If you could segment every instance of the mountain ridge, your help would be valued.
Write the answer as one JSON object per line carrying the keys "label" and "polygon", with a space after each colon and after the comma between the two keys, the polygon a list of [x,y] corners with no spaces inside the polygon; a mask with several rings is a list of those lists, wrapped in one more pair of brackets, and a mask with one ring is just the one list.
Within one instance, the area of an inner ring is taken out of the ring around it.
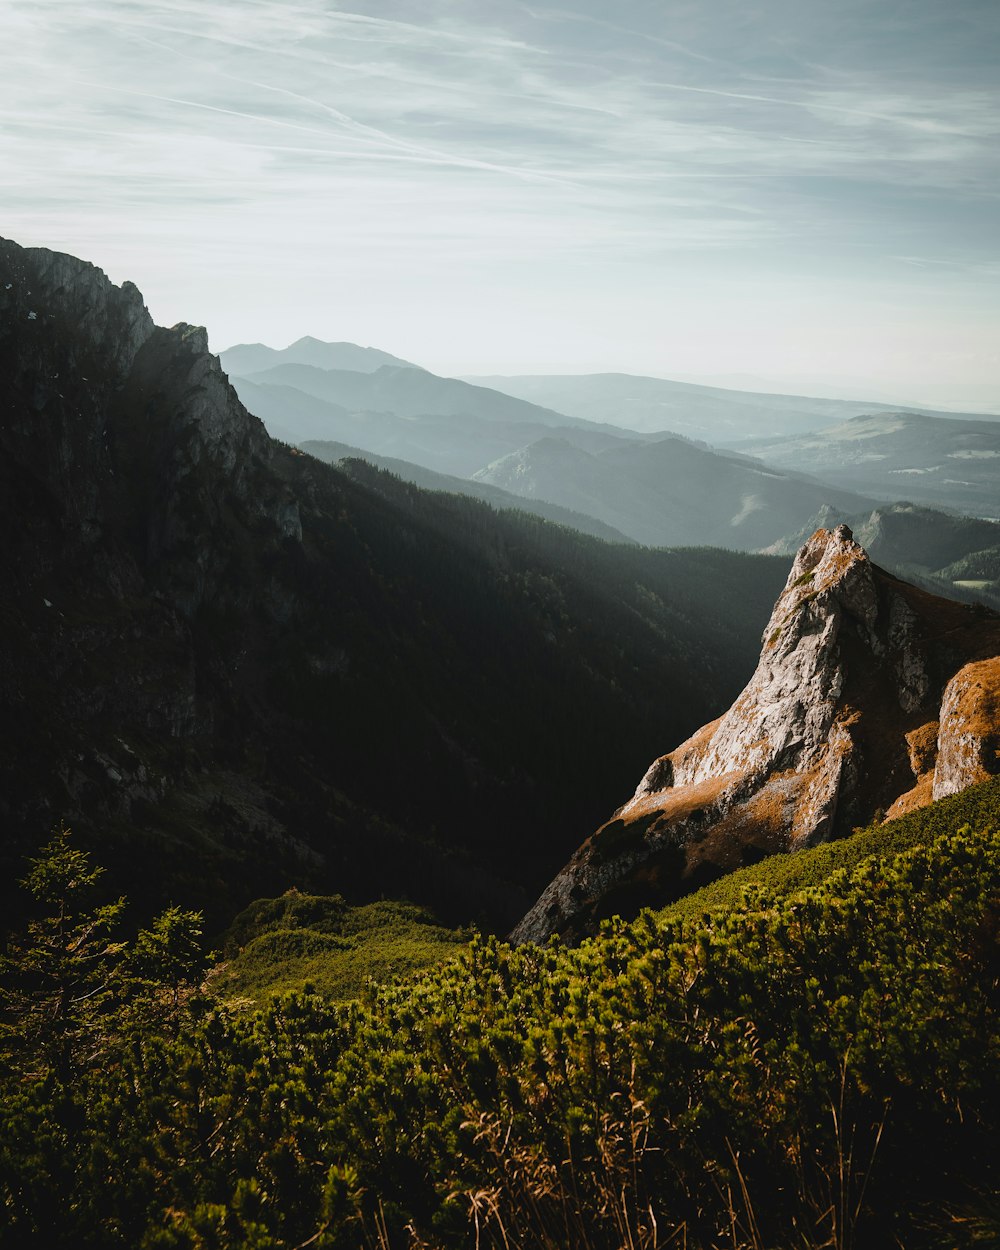
{"label": "mountain ridge", "polygon": [[218,354],[224,371],[228,374],[241,374],[270,368],[280,364],[298,364],[333,369],[349,369],[361,372],[372,372],[384,365],[416,368],[420,367],[380,349],[342,341],[329,343],[307,334],[283,349],[272,348],[262,343],[236,344]]}
{"label": "mountain ridge", "polygon": [[977,417],[984,420],[1000,420],[992,414],[956,413],[876,401],[829,399],[802,395],[711,386],[645,375],[613,372],[594,374],[528,375],[472,375],[465,379],[593,420],[602,420],[645,431],[665,428],[720,445],[751,437],[766,437],[780,430],[784,437],[808,433],[840,418],[878,412],[903,410],[943,417]]}
{"label": "mountain ridge", "polygon": [[547,426],[591,427],[595,424],[483,387],[474,386],[457,379],[446,378],[412,366],[384,364],[369,372],[318,367],[306,364],[281,363],[257,373],[240,375],[251,383],[287,385],[351,411],[391,412],[400,417],[441,416],[474,416],[488,420],[528,421]]}
{"label": "mountain ridge", "polygon": [[322,440],[308,440],[298,444],[303,451],[327,463],[337,464],[347,472],[351,471],[344,462],[359,460],[385,470],[426,490],[470,495],[498,509],[526,511],[608,542],[632,545],[635,541],[613,527],[586,515],[542,501],[535,501],[474,480],[436,472],[397,458],[381,456],[350,445]]}

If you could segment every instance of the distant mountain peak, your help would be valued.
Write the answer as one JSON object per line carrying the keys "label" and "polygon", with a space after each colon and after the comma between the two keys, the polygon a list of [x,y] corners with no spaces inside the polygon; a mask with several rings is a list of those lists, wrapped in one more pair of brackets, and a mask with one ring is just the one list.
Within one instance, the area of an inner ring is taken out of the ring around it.
{"label": "distant mountain peak", "polygon": [[235,345],[219,354],[223,367],[230,375],[242,377],[282,365],[304,365],[327,370],[344,370],[362,373],[372,373],[384,366],[399,368],[416,368],[411,363],[379,349],[344,341],[329,342],[307,334],[283,349],[276,349],[260,343]]}
{"label": "distant mountain peak", "polygon": [[801,547],[763,635],[761,655],[753,677],[728,712],[650,766],[631,799],[582,846],[511,935],[518,941],[541,941],[556,931],[573,937],[589,931],[602,916],[663,902],[762,855],[804,847],[842,834],[887,808],[893,815],[958,791],[1000,770],[1000,615],[933,596],[894,578],[876,566],[845,524],[817,530]]}

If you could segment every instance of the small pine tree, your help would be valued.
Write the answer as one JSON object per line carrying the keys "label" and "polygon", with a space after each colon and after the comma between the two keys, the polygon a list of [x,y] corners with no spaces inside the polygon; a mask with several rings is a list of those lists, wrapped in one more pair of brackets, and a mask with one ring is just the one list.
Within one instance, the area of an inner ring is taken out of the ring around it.
{"label": "small pine tree", "polygon": [[91,866],[89,854],[72,845],[70,830],[61,826],[30,864],[30,870],[22,882],[43,914],[29,922],[24,933],[12,936],[0,958],[0,1048],[19,1068],[37,1073],[48,1070],[67,1082],[74,1071],[92,1061],[99,1046],[102,1021],[117,990],[116,982],[126,944],[112,938],[126,903],[123,898],[93,907],[86,905],[93,887],[105,870]]}
{"label": "small pine tree", "polygon": [[159,916],[130,943],[116,935],[126,899],[94,904],[93,892],[105,869],[91,865],[89,853],[72,845],[70,829],[60,826],[34,859],[22,884],[32,897],[39,913],[22,932],[9,937],[0,958],[0,1058],[26,1075],[52,1074],[65,1085],[104,1054],[130,1022],[150,1023],[176,1017],[184,990],[204,971],[200,914],[172,907]]}

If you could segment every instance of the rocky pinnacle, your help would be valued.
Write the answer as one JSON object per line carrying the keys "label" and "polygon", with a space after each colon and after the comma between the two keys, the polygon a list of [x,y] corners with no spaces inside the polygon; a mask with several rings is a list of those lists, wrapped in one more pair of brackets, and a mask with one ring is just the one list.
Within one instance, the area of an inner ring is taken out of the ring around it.
{"label": "rocky pinnacle", "polygon": [[895,579],[873,564],[846,526],[818,530],[799,550],[763,635],[760,658],[754,674],[729,711],[650,766],[630,800],[582,846],[512,933],[513,941],[544,941],[555,931],[572,938],[590,931],[602,916],[665,902],[761,855],[800,848],[847,833],[880,812],[895,815],[1000,771],[1000,617],[990,611],[940,599]]}

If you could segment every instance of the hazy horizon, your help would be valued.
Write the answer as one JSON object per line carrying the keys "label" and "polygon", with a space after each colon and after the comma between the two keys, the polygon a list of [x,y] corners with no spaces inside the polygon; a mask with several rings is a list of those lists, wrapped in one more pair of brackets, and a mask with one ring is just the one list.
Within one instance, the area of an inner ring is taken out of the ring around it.
{"label": "hazy horizon", "polygon": [[[752,392],[797,395],[821,398],[870,401],[939,409],[943,411],[1000,413],[1000,394],[995,403],[983,401],[977,409],[966,404],[900,394],[892,391],[879,392],[861,382],[854,386],[848,381],[835,382],[813,377],[772,377],[748,374],[688,375],[681,373],[659,374],[607,369],[575,373],[570,370],[558,370],[551,373],[539,370],[518,374],[512,372],[454,373],[443,372],[439,376],[456,377],[478,384],[489,385],[490,379],[536,376],[593,376],[621,374],[659,378],[663,380],[715,388]],[[261,346],[283,351],[304,339],[316,339],[315,335],[304,335],[290,342],[255,343],[232,343],[221,349],[211,343],[212,350],[222,354],[235,348]],[[386,350],[383,345],[375,343],[351,344],[368,349]],[[406,363],[425,369],[430,368],[420,361],[410,360]],[[317,340],[329,343],[351,343],[350,340]],[[957,388],[941,388],[949,393]],[[993,393],[994,387],[985,393]]]}
{"label": "hazy horizon", "polygon": [[335,8],[320,0],[278,6],[225,0],[99,0],[83,9],[64,0],[14,0],[0,11],[0,142],[7,182],[0,232],[22,243],[72,252],[141,287],[156,321],[206,324],[214,349],[252,340],[282,346],[304,335],[373,345],[445,375],[626,372],[719,385],[988,411],[1000,408],[999,8],[986,0],[839,3],[626,0],[612,11],[590,1],[561,7],[430,0],[417,13],[393,0]]}

